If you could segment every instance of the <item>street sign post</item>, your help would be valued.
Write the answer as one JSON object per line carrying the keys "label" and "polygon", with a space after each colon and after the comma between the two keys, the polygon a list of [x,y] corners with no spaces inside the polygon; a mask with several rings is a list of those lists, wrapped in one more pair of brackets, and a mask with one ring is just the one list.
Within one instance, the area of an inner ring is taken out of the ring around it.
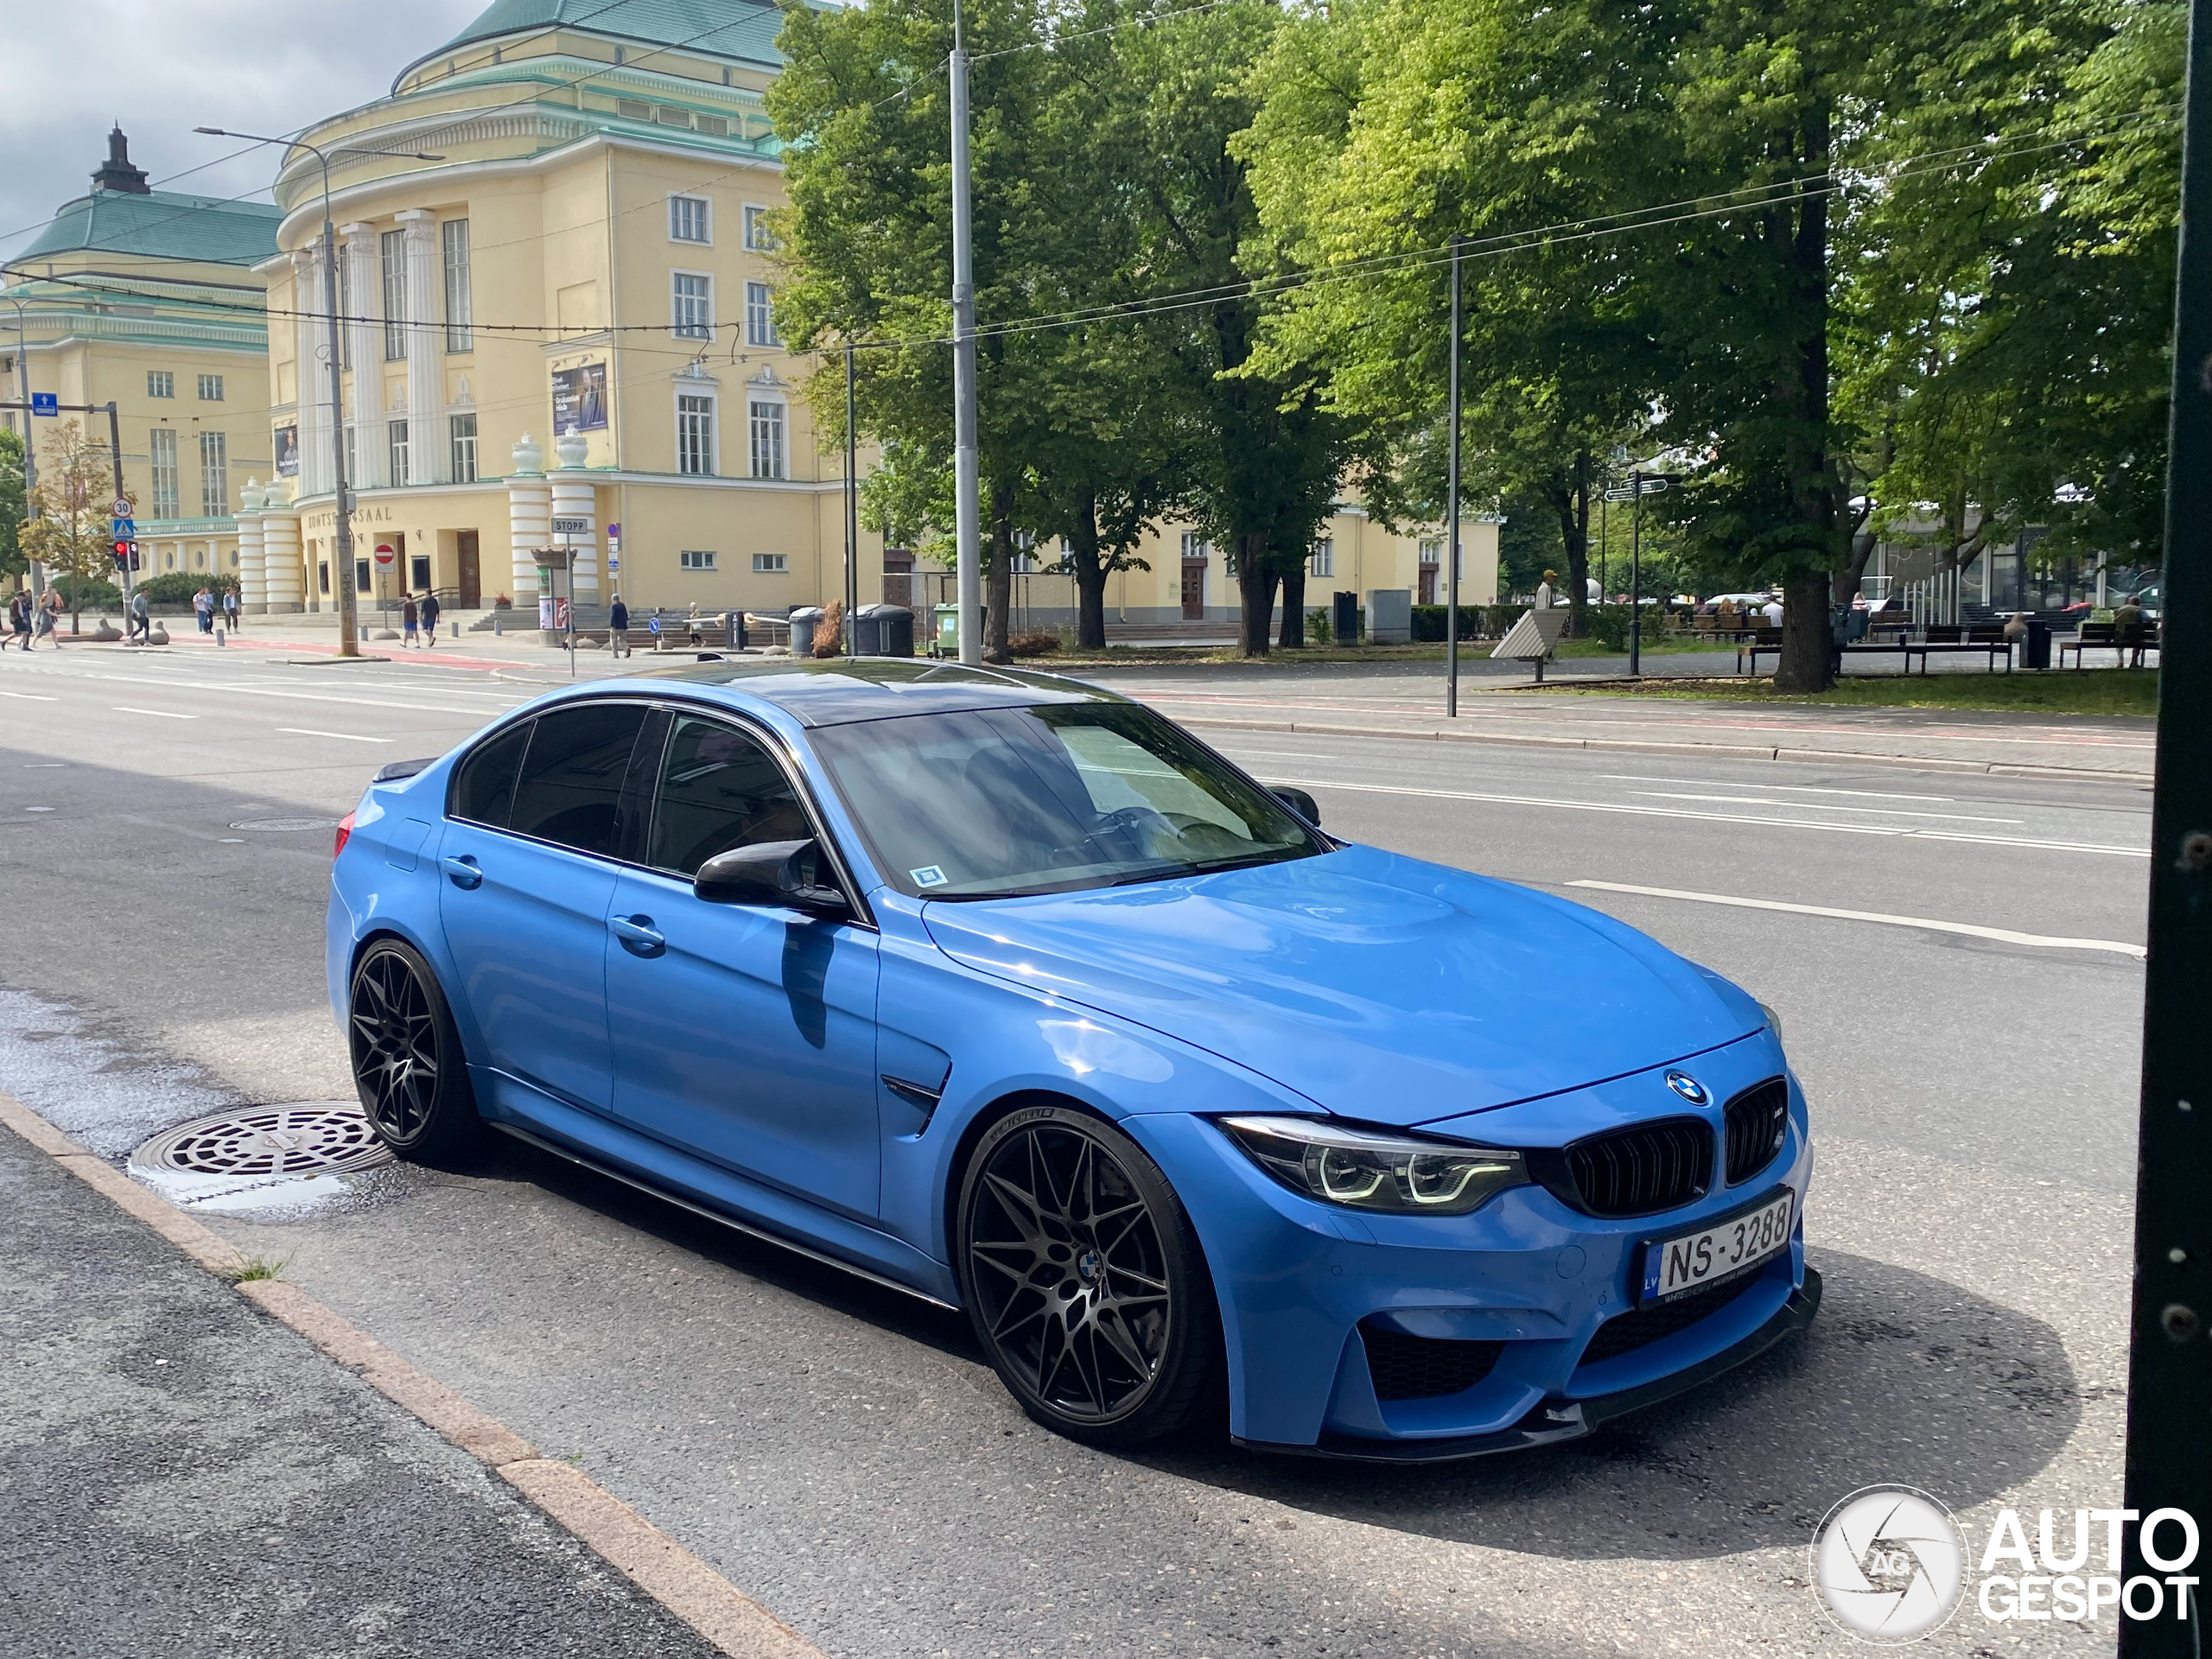
{"label": "street sign post", "polygon": [[584,536],[592,533],[593,521],[588,517],[555,517],[550,521],[550,533],[561,536]]}
{"label": "street sign post", "polygon": [[59,413],[58,394],[34,392],[30,396],[30,412],[34,416],[47,417],[57,417]]}
{"label": "street sign post", "polygon": [[1657,493],[1681,481],[1679,476],[1631,470],[1629,483],[1608,487],[1604,499],[1631,503],[1634,508],[1630,592],[1629,648],[1630,677],[1640,677],[1641,591],[1640,587],[1640,550],[1641,500],[1647,495]]}

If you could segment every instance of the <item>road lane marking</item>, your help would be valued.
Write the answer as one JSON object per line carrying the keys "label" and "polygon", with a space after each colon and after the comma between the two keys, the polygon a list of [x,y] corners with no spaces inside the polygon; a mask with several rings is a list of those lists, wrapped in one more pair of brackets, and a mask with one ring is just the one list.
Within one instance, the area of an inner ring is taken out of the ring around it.
{"label": "road lane marking", "polygon": [[198,719],[198,715],[163,710],[159,710],[128,706],[115,706],[113,711],[130,713],[148,716],[183,720]]}
{"label": "road lane marking", "polygon": [[2038,935],[2011,930],[1936,919],[1590,880],[1577,880],[1565,883],[1568,887],[1751,909],[1866,922],[1942,932],[2011,944],[2051,949],[2107,951],[2144,959],[2147,951],[2145,946],[2116,941]]}
{"label": "road lane marking", "polygon": [[2148,859],[2148,849],[2000,836],[1925,828],[1854,824],[1751,817],[1656,806],[1368,784],[1345,783],[1316,779],[1262,780],[1309,788],[1619,814],[1859,835]]}
{"label": "road lane marking", "polygon": [[22,700],[53,702],[59,700],[54,696],[10,691],[0,692],[0,696]]}
{"label": "road lane marking", "polygon": [[1901,809],[1877,809],[1742,797],[1698,794],[1678,791],[1630,791],[1634,795],[1659,799],[1675,799],[1723,804],[1750,804],[1881,816],[2018,825],[2025,823],[2022,820],[1974,815],[1938,814]]}
{"label": "road lane marking", "polygon": [[339,733],[309,728],[276,728],[279,733],[379,744],[395,741],[393,738]]}
{"label": "road lane marking", "polygon": [[1955,798],[1758,782],[1748,780],[1719,780],[1623,774],[1599,774],[1605,780],[1652,782],[1707,787],[1750,787],[1785,791],[1789,792],[1828,794],[1869,798],[1900,799],[1925,804],[1953,804]]}

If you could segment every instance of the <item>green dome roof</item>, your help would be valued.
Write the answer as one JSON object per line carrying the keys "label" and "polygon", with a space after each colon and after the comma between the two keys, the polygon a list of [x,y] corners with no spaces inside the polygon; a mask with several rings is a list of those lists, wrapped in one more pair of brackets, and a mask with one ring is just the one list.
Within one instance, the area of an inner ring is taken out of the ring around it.
{"label": "green dome roof", "polygon": [[774,67],[784,62],[773,42],[783,22],[779,8],[763,0],[617,0],[610,6],[606,0],[498,0],[448,43],[411,62],[395,78],[394,88],[417,68],[468,45],[512,35],[567,27],[597,35],[743,60]]}
{"label": "green dome roof", "polygon": [[244,266],[254,265],[276,253],[276,229],[283,213],[275,205],[211,199],[169,192],[136,193],[101,188],[63,206],[30,245],[7,258],[10,267],[18,267],[41,257],[83,251],[110,251],[148,257]]}

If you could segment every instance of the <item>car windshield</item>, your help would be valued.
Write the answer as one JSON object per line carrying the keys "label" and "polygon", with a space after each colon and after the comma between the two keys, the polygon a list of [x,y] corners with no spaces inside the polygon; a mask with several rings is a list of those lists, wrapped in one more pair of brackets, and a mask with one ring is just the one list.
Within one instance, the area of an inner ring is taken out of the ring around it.
{"label": "car windshield", "polygon": [[810,735],[887,880],[905,893],[932,899],[974,899],[1100,887],[1318,855],[1330,847],[1268,794],[1156,715],[1132,705],[1088,703],[909,716],[827,728]]}

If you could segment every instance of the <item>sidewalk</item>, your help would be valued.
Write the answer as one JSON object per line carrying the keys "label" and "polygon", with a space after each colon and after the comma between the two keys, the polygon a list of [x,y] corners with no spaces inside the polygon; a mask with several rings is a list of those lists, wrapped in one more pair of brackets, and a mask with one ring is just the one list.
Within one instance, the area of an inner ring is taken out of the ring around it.
{"label": "sidewalk", "polygon": [[159,1654],[175,1659],[372,1654],[388,1659],[575,1656],[575,1659],[710,1659],[718,1650],[513,1493],[495,1475],[337,1366],[40,1151],[0,1127],[0,1644],[12,1659],[89,1659]]}

